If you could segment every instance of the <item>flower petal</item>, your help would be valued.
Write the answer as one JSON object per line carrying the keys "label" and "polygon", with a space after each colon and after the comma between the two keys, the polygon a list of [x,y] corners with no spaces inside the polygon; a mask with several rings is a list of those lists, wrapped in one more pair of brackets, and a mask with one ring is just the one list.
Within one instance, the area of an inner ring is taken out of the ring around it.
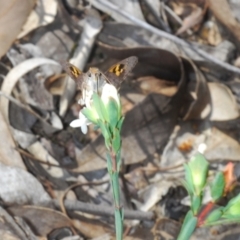
{"label": "flower petal", "polygon": [[70,126],[74,128],[81,127],[82,123],[80,119],[75,119],[77,120],[73,120],[70,124]]}
{"label": "flower petal", "polygon": [[70,126],[75,128],[80,127],[81,127],[81,130],[83,134],[86,134],[88,130],[87,128],[87,124],[88,125],[92,123],[83,115],[81,111],[79,113],[79,119],[73,120],[70,124]]}
{"label": "flower petal", "polygon": [[106,104],[107,104],[110,98],[114,99],[117,103],[119,107],[120,103],[120,102],[117,89],[112,85],[110,84],[105,84],[103,88],[101,98],[105,105]]}
{"label": "flower petal", "polygon": [[87,126],[88,125],[82,125],[81,128],[81,130],[83,134],[87,134],[88,129]]}

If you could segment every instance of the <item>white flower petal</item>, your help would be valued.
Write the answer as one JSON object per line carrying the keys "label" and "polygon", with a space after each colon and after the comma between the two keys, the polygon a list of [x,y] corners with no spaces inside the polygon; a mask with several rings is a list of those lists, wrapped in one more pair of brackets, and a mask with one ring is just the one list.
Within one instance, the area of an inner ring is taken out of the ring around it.
{"label": "white flower petal", "polygon": [[120,104],[120,102],[117,89],[112,85],[110,84],[105,84],[103,88],[101,98],[105,105],[106,104],[107,104],[110,98],[112,98],[116,101],[119,106]]}
{"label": "white flower petal", "polygon": [[81,127],[82,123],[80,119],[75,119],[77,120],[73,120],[70,124],[70,126],[74,128]]}
{"label": "white flower petal", "polygon": [[88,130],[87,125],[82,125],[81,128],[82,133],[85,134],[86,134]]}
{"label": "white flower petal", "polygon": [[84,116],[80,110],[79,115],[79,119],[73,120],[70,124],[70,126],[75,128],[80,127],[81,127],[81,130],[83,134],[86,134],[88,130],[87,128],[87,124],[88,125],[92,123],[85,117],[85,114]]}

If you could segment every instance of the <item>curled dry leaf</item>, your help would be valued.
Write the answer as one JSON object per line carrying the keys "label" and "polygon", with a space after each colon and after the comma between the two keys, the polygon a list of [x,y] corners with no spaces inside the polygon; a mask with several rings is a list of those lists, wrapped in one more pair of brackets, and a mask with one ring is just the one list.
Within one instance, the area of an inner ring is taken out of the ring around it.
{"label": "curled dry leaf", "polygon": [[[21,158],[17,151],[12,149],[16,148],[11,137],[11,134],[7,126],[3,126],[5,122],[9,123],[9,98],[1,97],[0,105],[3,116],[0,115],[3,119],[1,122],[2,126],[1,128],[2,132],[2,136],[5,136],[6,141],[1,141],[2,147],[1,146],[2,161],[6,164],[20,167],[25,168]],[[21,77],[28,72],[34,68],[39,66],[43,64],[53,64],[58,65],[58,63],[52,60],[43,58],[35,58],[24,61],[12,69],[6,76],[2,85],[1,90],[5,95],[11,95],[13,89],[16,84]],[[25,139],[24,141],[27,145],[29,141],[31,144],[34,140],[34,136],[24,132],[13,134],[20,137],[17,139]],[[57,120],[57,127],[59,127],[59,120]]]}
{"label": "curled dry leaf", "polygon": [[[204,115],[202,113],[206,105],[210,103],[210,96],[209,91],[206,80],[204,76],[198,68],[189,60],[190,61],[186,61],[187,66],[188,64],[188,69],[186,73],[187,74],[192,76],[191,83],[190,81],[188,85],[188,89],[187,93],[189,94],[189,98],[186,102],[184,108],[183,115],[183,119],[186,120],[195,119],[199,119],[200,117],[204,118],[208,116],[209,112],[206,111]],[[187,94],[184,95],[187,96]]]}
{"label": "curled dry leaf", "polygon": [[[12,69],[9,72],[5,78],[1,88],[1,91],[7,95],[11,95],[13,89],[20,78],[33,69],[44,64],[50,64],[59,65],[59,63],[58,63],[53,60],[52,60],[45,58],[33,58],[25,61],[16,66]],[[9,105],[9,100],[5,98],[1,98],[1,102],[0,103],[4,118],[5,116],[6,121],[9,121],[8,111]]]}
{"label": "curled dry leaf", "polygon": [[2,0],[0,2],[1,9],[0,7],[0,58],[5,54],[15,40],[18,35],[19,34],[24,23],[26,22],[27,18],[31,11],[35,3],[35,0],[10,0],[6,1]]}
{"label": "curled dry leaf", "polygon": [[[152,47],[158,49],[167,50],[178,56],[184,57],[193,61],[197,63],[197,65],[204,68],[206,72],[211,72],[211,74],[216,75],[220,77],[226,73],[226,69],[222,68],[222,64],[218,64],[219,60],[225,62],[229,62],[230,58],[234,53],[236,49],[234,45],[230,42],[226,40],[224,41],[216,47],[209,46],[197,44],[193,46],[189,46],[184,43],[180,43],[178,38],[176,42],[173,37],[169,37],[165,36],[165,31],[162,35],[139,26],[130,25],[117,23],[106,23],[98,37],[98,41],[100,46],[111,56],[117,58],[124,58],[128,52],[128,56],[133,55],[137,56],[141,55],[141,48],[148,47]],[[214,58],[214,62],[209,60],[209,57],[217,58],[218,62]],[[167,58],[163,55],[160,61],[163,61]],[[126,47],[131,48],[131,51],[126,49]],[[208,58],[205,56],[207,52]],[[236,71],[240,71],[240,70],[236,68]],[[163,67],[162,71],[166,70]],[[196,50],[198,49],[200,53]],[[204,49],[205,55],[203,52]]]}

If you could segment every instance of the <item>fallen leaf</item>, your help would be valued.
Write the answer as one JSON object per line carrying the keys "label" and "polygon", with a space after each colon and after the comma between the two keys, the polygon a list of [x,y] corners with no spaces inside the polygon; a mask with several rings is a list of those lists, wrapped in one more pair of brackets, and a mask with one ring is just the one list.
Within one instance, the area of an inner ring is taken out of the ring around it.
{"label": "fallen leaf", "polygon": [[18,35],[20,32],[23,25],[26,21],[35,3],[35,0],[11,0],[7,1],[1,0],[0,3],[1,8],[0,13],[0,58],[5,54],[15,40]]}
{"label": "fallen leaf", "polygon": [[55,210],[42,207],[34,206],[14,206],[16,207],[12,207],[8,208],[8,210],[11,214],[16,216],[21,217],[27,222],[32,230],[36,235],[43,236],[47,236],[54,229],[60,228],[67,227],[71,228],[72,226],[71,220],[67,217],[61,213]]}
{"label": "fallen leaf", "polygon": [[211,82],[213,83],[208,83],[208,85],[211,97],[211,107],[210,120],[215,121],[226,121],[235,119],[239,117],[239,108],[236,100],[234,96],[228,87],[223,84],[219,83],[217,83]]}
{"label": "fallen leaf", "polygon": [[5,205],[12,205],[35,204],[43,204],[51,200],[50,198],[36,178],[29,173],[24,170],[14,167],[7,166],[0,163],[0,176],[1,174],[0,183],[0,196]]}
{"label": "fallen leaf", "polygon": [[57,1],[53,0],[38,0],[35,7],[32,11],[23,27],[21,32],[18,36],[18,38],[21,38],[26,35],[31,31],[41,26],[44,26],[49,24],[54,21],[55,17],[57,13]]}
{"label": "fallen leaf", "polygon": [[214,15],[231,33],[231,34],[235,37],[236,41],[235,43],[238,45],[238,49],[240,47],[240,43],[239,45],[240,39],[240,24],[235,18],[231,10],[227,0],[217,0],[219,1],[212,0],[208,0],[209,7],[211,11],[212,11]]}

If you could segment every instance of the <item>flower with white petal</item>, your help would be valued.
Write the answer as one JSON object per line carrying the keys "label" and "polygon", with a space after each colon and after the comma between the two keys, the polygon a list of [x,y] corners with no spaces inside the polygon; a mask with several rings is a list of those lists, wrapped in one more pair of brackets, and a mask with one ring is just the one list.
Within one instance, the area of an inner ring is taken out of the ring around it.
{"label": "flower with white petal", "polygon": [[[82,109],[79,113],[79,119],[72,121],[70,124],[71,127],[81,127],[82,132],[85,134],[87,133],[87,126],[93,123],[97,125],[99,120],[103,122],[107,121],[114,118],[116,119],[116,123],[119,119],[121,114],[121,108],[120,101],[117,90],[113,85],[107,83],[103,86],[102,90],[101,99],[98,101],[102,101],[103,107],[99,109],[96,108],[100,106],[94,106],[93,96],[94,92],[91,92],[91,96],[90,96],[88,91],[88,94],[84,94],[84,99],[81,99],[80,102],[84,101],[87,106]],[[110,110],[113,110],[109,104],[111,103],[109,102],[114,102],[114,112]],[[107,114],[108,118],[104,118],[106,111],[109,111]],[[95,103],[96,105],[96,100]]]}
{"label": "flower with white petal", "polygon": [[87,127],[87,126],[91,124],[91,123],[85,116],[85,114],[84,116],[80,110],[79,115],[79,119],[73,120],[70,124],[70,126],[74,128],[81,127],[81,130],[83,134],[86,134],[88,130]]}

